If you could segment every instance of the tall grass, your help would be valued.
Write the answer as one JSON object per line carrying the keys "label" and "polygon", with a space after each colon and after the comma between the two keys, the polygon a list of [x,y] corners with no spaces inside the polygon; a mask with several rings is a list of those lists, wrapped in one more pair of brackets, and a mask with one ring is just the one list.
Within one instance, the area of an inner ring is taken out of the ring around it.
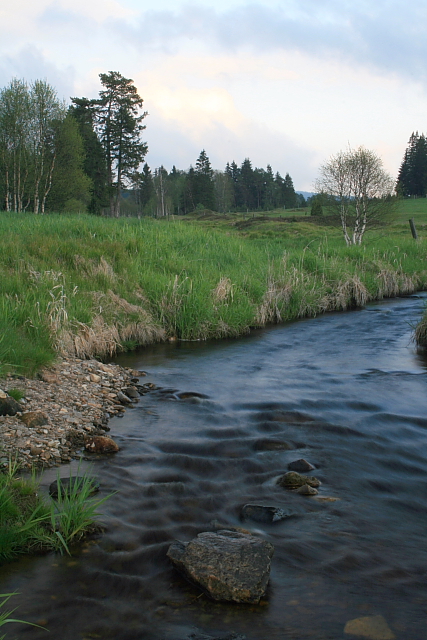
{"label": "tall grass", "polygon": [[63,488],[58,474],[57,484],[58,492],[58,499],[47,501],[41,497],[37,480],[34,474],[29,478],[19,478],[17,464],[9,463],[8,473],[0,473],[0,563],[9,561],[21,554],[36,553],[48,550],[70,553],[70,546],[78,542],[84,537],[99,530],[96,522],[98,514],[97,509],[109,496],[94,500],[90,499],[95,483],[88,472],[74,480],[70,480],[69,488]]}
{"label": "tall grass", "polygon": [[304,221],[273,226],[265,235],[259,230],[249,236],[230,223],[218,223],[218,228],[206,227],[197,222],[124,219],[103,219],[87,216],[52,215],[36,217],[32,215],[3,213],[0,218],[0,368],[17,367],[20,372],[31,373],[52,361],[58,352],[82,357],[112,355],[121,348],[163,340],[169,336],[190,340],[239,335],[252,327],[364,304],[368,300],[409,292],[427,286],[427,273],[425,268],[426,242],[422,240],[416,243],[400,234],[384,236],[384,231],[368,237],[364,246],[346,248],[338,229],[315,226]]}

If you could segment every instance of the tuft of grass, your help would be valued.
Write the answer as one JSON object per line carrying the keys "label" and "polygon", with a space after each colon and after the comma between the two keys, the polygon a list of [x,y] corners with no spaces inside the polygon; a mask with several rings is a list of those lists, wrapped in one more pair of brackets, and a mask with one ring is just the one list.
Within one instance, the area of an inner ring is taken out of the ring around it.
{"label": "tuft of grass", "polygon": [[50,513],[50,525],[56,539],[56,545],[57,549],[70,555],[70,546],[78,542],[90,533],[100,531],[100,526],[95,524],[98,514],[97,508],[113,494],[97,499],[90,499],[94,492],[95,483],[92,477],[87,473],[74,479],[70,474],[70,483],[65,490],[58,472],[57,479],[57,497],[52,501]]}
{"label": "tuft of grass", "polygon": [[426,308],[423,315],[421,319],[417,325],[414,332],[414,339],[417,345],[423,348],[427,348],[427,308]]}
{"label": "tuft of grass", "polygon": [[17,388],[12,388],[7,391],[9,396],[13,398],[18,402],[21,400],[25,397],[25,391]]}
{"label": "tuft of grass", "polygon": [[34,473],[30,478],[19,477],[17,464],[10,460],[7,472],[0,474],[0,563],[9,561],[18,555],[36,553],[52,550],[70,553],[70,546],[81,540],[86,536],[101,529],[96,523],[98,514],[97,509],[110,495],[96,500],[90,499],[95,484],[88,472],[71,484],[70,490],[64,490],[61,486],[58,475],[58,498],[49,503],[40,496],[38,482]]}

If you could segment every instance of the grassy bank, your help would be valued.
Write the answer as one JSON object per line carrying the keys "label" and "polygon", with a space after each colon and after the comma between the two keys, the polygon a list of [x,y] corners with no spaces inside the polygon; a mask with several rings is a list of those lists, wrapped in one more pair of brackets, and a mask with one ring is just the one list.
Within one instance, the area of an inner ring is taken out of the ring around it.
{"label": "grassy bank", "polygon": [[[246,332],[252,327],[364,305],[367,301],[427,288],[426,256],[427,242],[423,239],[413,242],[407,221],[412,211],[405,210],[395,225],[372,232],[361,247],[346,248],[339,229],[326,225],[322,219],[315,223],[302,212],[291,221],[277,218],[274,212],[262,223],[249,215],[238,219],[219,216],[204,220],[102,219],[88,216],[64,215],[0,214],[0,366],[29,374],[52,361],[58,351],[83,357],[112,355],[118,350],[174,337],[193,340],[238,335]],[[421,212],[416,224],[422,224],[423,216]]]}

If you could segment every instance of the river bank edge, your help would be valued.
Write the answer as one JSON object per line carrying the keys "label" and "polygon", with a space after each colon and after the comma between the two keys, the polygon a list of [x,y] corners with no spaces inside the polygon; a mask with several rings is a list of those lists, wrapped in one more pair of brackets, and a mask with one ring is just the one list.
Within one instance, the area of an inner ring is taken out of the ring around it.
{"label": "river bank edge", "polygon": [[[22,469],[45,468],[69,463],[73,459],[81,457],[86,438],[90,436],[105,436],[109,430],[108,421],[114,416],[123,414],[132,401],[123,397],[126,388],[138,382],[146,373],[115,364],[106,364],[93,357],[86,359],[71,356],[59,356],[54,364],[41,370],[32,378],[10,373],[0,379],[0,392],[18,391],[23,397],[19,402],[22,410],[13,415],[0,416],[0,471],[8,468],[10,461]],[[426,346],[419,338],[419,329],[425,326],[427,316],[427,311],[415,328],[413,338],[419,347]],[[44,424],[28,425],[24,414],[37,413]],[[401,292],[392,297],[405,297],[416,294],[417,290],[409,291],[405,286]],[[247,334],[246,331],[232,337]],[[157,338],[148,344],[159,342]],[[376,302],[371,299],[365,301]]]}
{"label": "river bank edge", "polygon": [[146,373],[112,364],[105,364],[95,359],[82,360],[77,357],[60,358],[53,366],[41,370],[34,379],[10,374],[0,380],[0,390],[7,394],[17,391],[23,396],[19,402],[20,410],[14,415],[0,416],[0,470],[7,470],[11,462],[20,469],[39,469],[67,464],[83,455],[92,455],[84,449],[87,439],[94,436],[106,436],[109,430],[108,421],[114,416],[122,414],[133,401],[124,392]]}

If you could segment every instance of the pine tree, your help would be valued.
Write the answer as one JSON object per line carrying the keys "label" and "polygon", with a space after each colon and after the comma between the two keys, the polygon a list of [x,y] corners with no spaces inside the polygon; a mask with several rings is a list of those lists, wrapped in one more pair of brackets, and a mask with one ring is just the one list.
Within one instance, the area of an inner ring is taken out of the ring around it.
{"label": "pine tree", "polygon": [[134,172],[142,162],[148,150],[146,143],[141,140],[142,133],[145,128],[141,121],[147,116],[146,112],[139,113],[143,104],[143,100],[138,94],[132,80],[123,77],[120,73],[111,71],[107,74],[100,74],[100,79],[104,89],[100,91],[100,98],[92,102],[96,109],[96,121],[98,133],[105,152],[107,167],[107,181],[109,189],[110,205],[110,214],[116,217],[120,216],[120,203],[121,193],[127,181],[131,181]]}

